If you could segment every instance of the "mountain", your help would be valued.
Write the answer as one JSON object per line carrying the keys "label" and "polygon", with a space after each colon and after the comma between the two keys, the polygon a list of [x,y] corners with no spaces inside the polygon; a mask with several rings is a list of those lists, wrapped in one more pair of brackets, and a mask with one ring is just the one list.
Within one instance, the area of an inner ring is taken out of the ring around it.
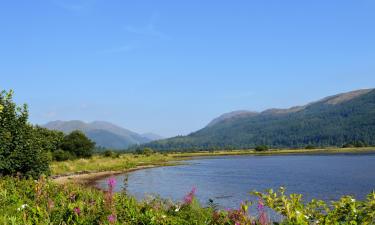
{"label": "mountain", "polygon": [[150,133],[147,133],[141,134],[141,136],[149,140],[154,141],[163,139],[165,138],[157,134],[149,132]]}
{"label": "mountain", "polygon": [[179,136],[145,144],[145,146],[160,150],[190,150],[215,149],[252,148],[259,145],[266,145],[277,148],[304,147],[308,145],[323,146],[340,146],[346,143],[356,141],[361,141],[375,146],[375,89],[363,89],[327,97],[318,101],[302,106],[297,106],[287,109],[269,109],[262,112],[240,111],[225,114],[213,120],[204,128],[186,136]]}
{"label": "mountain", "polygon": [[43,125],[43,127],[54,130],[58,130],[65,133],[69,133],[75,130],[79,130],[84,132],[89,138],[96,142],[96,145],[102,147],[114,149],[124,149],[129,147],[133,145],[146,143],[155,140],[155,139],[144,136],[129,130],[123,128],[108,122],[100,121],[95,121],[90,123],[86,123],[82,121],[76,120],[70,121],[53,121]]}

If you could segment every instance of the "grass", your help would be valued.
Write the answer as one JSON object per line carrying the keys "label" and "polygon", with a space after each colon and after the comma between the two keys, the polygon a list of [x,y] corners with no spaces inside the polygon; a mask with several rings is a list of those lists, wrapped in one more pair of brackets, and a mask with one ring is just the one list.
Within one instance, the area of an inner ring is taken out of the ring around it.
{"label": "grass", "polygon": [[90,172],[113,171],[120,171],[128,169],[135,168],[140,166],[157,165],[169,165],[173,159],[173,157],[161,154],[156,153],[149,156],[143,155],[123,154],[118,157],[114,158],[110,157],[105,157],[97,155],[89,159],[85,159],[71,160],[60,162],[53,162],[50,167],[53,175],[58,175],[75,173],[80,172]]}

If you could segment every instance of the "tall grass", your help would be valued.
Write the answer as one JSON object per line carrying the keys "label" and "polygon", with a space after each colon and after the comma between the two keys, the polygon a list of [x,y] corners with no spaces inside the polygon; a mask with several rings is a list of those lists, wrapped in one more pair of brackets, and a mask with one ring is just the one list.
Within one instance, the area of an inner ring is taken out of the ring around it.
{"label": "tall grass", "polygon": [[173,160],[173,157],[161,154],[153,154],[148,156],[144,155],[123,154],[116,157],[112,157],[94,156],[89,159],[83,159],[71,160],[59,162],[53,162],[50,166],[52,174],[56,175],[72,173],[79,172],[92,171],[90,172],[98,171],[119,171],[139,166],[152,165],[164,165],[169,161]]}

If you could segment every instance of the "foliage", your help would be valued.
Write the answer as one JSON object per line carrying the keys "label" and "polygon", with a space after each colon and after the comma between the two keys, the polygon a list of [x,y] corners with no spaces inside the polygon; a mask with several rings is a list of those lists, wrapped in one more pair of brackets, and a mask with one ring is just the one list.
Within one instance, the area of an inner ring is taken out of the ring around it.
{"label": "foliage", "polygon": [[316,149],[316,146],[310,145],[308,145],[304,148],[307,149]]}
{"label": "foliage", "polygon": [[64,151],[60,149],[55,151],[52,154],[52,159],[56,161],[62,161],[71,160],[75,159],[75,156],[73,155],[68,151]]}
{"label": "foliage", "polygon": [[154,150],[150,148],[146,147],[147,148],[139,148],[134,152],[137,154],[141,154],[149,156],[154,153]]}
{"label": "foliage", "polygon": [[375,223],[375,193],[370,193],[365,201],[358,201],[349,196],[345,196],[329,205],[322,201],[313,200],[307,203],[303,201],[302,196],[297,194],[286,195],[283,187],[277,192],[270,190],[266,193],[252,192],[259,197],[257,208],[258,212],[253,215],[249,215],[249,206],[253,203],[249,202],[242,203],[238,208],[222,210],[212,207],[203,207],[195,197],[196,189],[189,192],[181,202],[175,202],[158,198],[147,199],[143,201],[138,201],[124,192],[118,193],[113,192],[117,182],[114,178],[108,179],[108,191],[102,191],[73,184],[58,185],[42,176],[38,181],[7,177],[3,177],[0,181],[0,224],[115,224],[179,224],[238,225],[268,225],[272,224],[266,212],[266,207],[272,209],[278,214],[283,216],[281,221],[274,222],[274,224],[290,225],[298,224],[302,225],[315,224],[360,224],[369,225]]}
{"label": "foliage", "polygon": [[42,136],[38,133],[39,129],[31,126],[28,122],[28,112],[26,104],[21,107],[17,106],[13,101],[13,91],[6,92],[2,91],[0,94],[0,104],[2,109],[0,112],[0,175],[17,175],[37,177],[42,173],[49,174],[49,168],[48,164],[50,158],[46,149],[49,145]]}
{"label": "foliage", "polygon": [[157,198],[142,201],[138,201],[124,192],[120,193],[114,193],[113,190],[116,185],[116,180],[113,178],[108,179],[108,191],[104,192],[94,189],[87,188],[74,184],[58,185],[42,176],[38,181],[26,179],[21,179],[5,177],[0,180],[0,224],[115,224],[147,224],[156,225],[169,224],[173,225],[208,224],[225,224],[229,225],[240,224],[260,224],[265,225],[269,223],[259,223],[257,219],[248,215],[246,205],[241,205],[239,209],[227,210],[214,210],[208,207],[202,207],[194,195],[195,191],[187,194],[188,201],[174,202]]}
{"label": "foliage", "polygon": [[283,187],[278,192],[274,192],[272,189],[265,193],[257,192],[252,192],[266,203],[264,204],[283,216],[285,220],[280,223],[285,225],[294,224],[299,224],[303,225],[314,224],[375,224],[375,192],[370,193],[365,201],[358,201],[350,196],[343,196],[340,200],[332,202],[329,207],[325,202],[316,200],[314,199],[305,204],[300,194],[294,194],[286,195]]}
{"label": "foliage", "polygon": [[362,141],[353,141],[348,143],[347,143],[343,145],[343,148],[352,148],[354,147],[359,148],[364,147],[368,147],[368,144]]}
{"label": "foliage", "polygon": [[85,134],[80,131],[74,131],[67,135],[65,136],[62,141],[61,145],[61,149],[68,152],[73,155],[77,157],[87,158],[92,156],[95,145],[96,144],[89,139],[88,139]]}
{"label": "foliage", "polygon": [[49,151],[54,152],[60,149],[61,142],[63,141],[64,137],[64,133],[59,131],[54,130],[50,130],[42,127],[37,126],[34,128],[37,136],[41,143],[43,147],[43,149],[45,149]]}
{"label": "foliage", "polygon": [[259,152],[264,151],[270,150],[269,149],[269,147],[265,145],[260,145],[256,147],[255,148],[254,150]]}

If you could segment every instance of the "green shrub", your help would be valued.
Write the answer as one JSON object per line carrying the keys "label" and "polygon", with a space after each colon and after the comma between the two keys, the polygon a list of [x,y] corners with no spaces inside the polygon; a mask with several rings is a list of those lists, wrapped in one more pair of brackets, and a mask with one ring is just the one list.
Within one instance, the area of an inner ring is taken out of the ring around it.
{"label": "green shrub", "polygon": [[75,156],[70,153],[71,152],[61,150],[61,149],[58,150],[53,152],[52,155],[53,160],[58,161],[62,161],[71,160],[75,158]]}
{"label": "green shrub", "polygon": [[107,150],[103,152],[103,155],[106,157],[112,157],[114,154],[114,152],[110,150]]}
{"label": "green shrub", "polygon": [[265,205],[284,217],[284,219],[281,224],[299,224],[303,225],[314,224],[359,224],[366,225],[373,224],[375,221],[375,192],[370,193],[365,201],[358,201],[350,196],[344,196],[337,201],[334,201],[329,205],[323,201],[317,200],[314,199],[307,203],[302,199],[302,195],[298,194],[294,194],[286,195],[283,187],[278,192],[274,192],[271,188],[267,193],[255,192],[252,193],[257,196],[265,202]]}
{"label": "green shrub", "polygon": [[68,152],[73,155],[79,158],[87,158],[92,156],[95,145],[95,143],[93,142],[88,138],[86,136],[83,132],[79,131],[74,131],[64,137],[61,144],[61,149]]}
{"label": "green shrub", "polygon": [[255,151],[262,152],[260,151],[265,151],[269,150],[269,147],[265,145],[259,145],[261,146],[256,146],[255,149]]}
{"label": "green shrub", "polygon": [[148,156],[149,156],[154,153],[154,150],[150,148],[142,148],[144,149],[139,148],[136,150],[136,154],[142,154]]}
{"label": "green shrub", "polygon": [[13,101],[13,92],[11,91],[7,92],[3,91],[0,94],[0,104],[2,107],[0,114],[0,175],[14,175],[18,174],[24,176],[31,176],[36,178],[41,174],[49,174],[49,163],[48,150],[46,148],[44,139],[40,137],[38,130],[31,126],[28,122],[28,113],[27,106],[18,107]]}

